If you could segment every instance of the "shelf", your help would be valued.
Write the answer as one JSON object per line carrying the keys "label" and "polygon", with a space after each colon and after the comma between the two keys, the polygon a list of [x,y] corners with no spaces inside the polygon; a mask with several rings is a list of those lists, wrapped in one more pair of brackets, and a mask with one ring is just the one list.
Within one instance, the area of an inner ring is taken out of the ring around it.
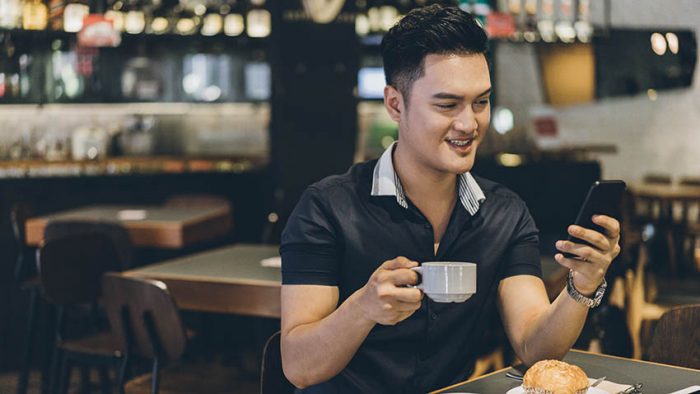
{"label": "shelf", "polygon": [[39,160],[5,161],[0,163],[0,179],[50,178],[145,175],[205,173],[243,173],[262,168],[267,164],[267,159],[262,157],[238,157],[206,158],[156,156],[152,157],[127,157],[111,158],[94,161],[72,161],[50,162]]}

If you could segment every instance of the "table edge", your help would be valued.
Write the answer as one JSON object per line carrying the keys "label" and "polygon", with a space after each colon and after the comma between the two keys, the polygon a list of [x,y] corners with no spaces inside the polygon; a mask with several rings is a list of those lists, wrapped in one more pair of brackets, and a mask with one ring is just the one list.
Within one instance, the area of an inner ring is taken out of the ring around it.
{"label": "table edge", "polygon": [[[643,363],[672,368],[693,372],[700,372],[700,370],[696,369],[648,361],[646,360],[640,360],[605,354],[586,351],[585,350],[571,349],[570,352],[580,353],[611,358]],[[512,366],[508,366],[473,379],[470,379],[430,392],[430,394],[438,394],[465,384],[477,381],[508,370],[512,368]]]}

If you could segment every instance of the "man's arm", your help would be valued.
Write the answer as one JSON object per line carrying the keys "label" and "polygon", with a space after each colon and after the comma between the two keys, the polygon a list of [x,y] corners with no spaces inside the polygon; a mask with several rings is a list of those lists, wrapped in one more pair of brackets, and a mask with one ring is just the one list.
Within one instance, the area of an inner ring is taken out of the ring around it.
{"label": "man's arm", "polygon": [[417,274],[411,269],[418,264],[403,257],[399,257],[384,263],[373,273],[365,286],[351,295],[336,309],[339,297],[338,288],[333,286],[303,285],[282,285],[281,349],[284,373],[295,386],[302,388],[326,381],[338,374],[350,361],[375,324],[393,325],[407,318],[420,308],[422,296],[421,290],[402,286],[417,283]]}
{"label": "man's arm", "polygon": [[499,306],[506,332],[517,355],[526,365],[531,365],[541,359],[561,359],[568,351],[579,336],[587,315],[588,308],[576,302],[563,290],[552,304],[550,304],[542,280],[536,276],[528,275],[518,275],[503,279],[498,287]]}
{"label": "man's arm", "polygon": [[[499,306],[506,332],[517,355],[528,365],[545,358],[563,358],[580,334],[586,319],[588,308],[572,299],[564,289],[553,303],[549,303],[543,283],[538,277],[525,275],[519,275],[503,279],[498,288]],[[619,222],[607,216],[595,216],[592,221],[606,229],[606,235],[576,226],[570,226],[567,231],[578,238],[589,242],[592,246],[573,243],[569,241],[557,241],[557,248],[564,252],[570,252],[582,257],[586,260],[567,259],[560,253],[554,257],[562,265],[574,271],[574,287],[585,295],[593,294],[602,281],[611,262],[619,253]]]}

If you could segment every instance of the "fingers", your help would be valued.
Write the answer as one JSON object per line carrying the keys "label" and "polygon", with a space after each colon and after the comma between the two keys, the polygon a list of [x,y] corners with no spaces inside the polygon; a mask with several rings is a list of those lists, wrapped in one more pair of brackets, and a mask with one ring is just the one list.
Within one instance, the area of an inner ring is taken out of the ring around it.
{"label": "fingers", "polygon": [[391,297],[399,302],[404,303],[416,303],[420,304],[423,297],[423,293],[421,290],[414,288],[398,288],[398,287],[391,291]]}
{"label": "fingers", "polygon": [[392,270],[402,268],[410,268],[418,266],[418,263],[407,258],[403,256],[399,256],[394,259],[385,261],[380,267],[380,268],[388,270]]}
{"label": "fingers", "polygon": [[580,226],[574,225],[568,226],[568,233],[572,236],[581,240],[585,241],[589,243],[595,247],[601,250],[605,250],[609,249],[610,245],[610,240],[602,234],[596,231],[589,229],[584,228]]}
{"label": "fingers", "polygon": [[607,237],[614,240],[618,239],[620,235],[620,223],[615,219],[611,217],[604,215],[593,215],[592,221],[596,224],[606,229]]}
{"label": "fingers", "polygon": [[555,259],[559,264],[582,275],[588,279],[598,282],[600,278],[604,277],[607,269],[606,265],[597,264],[589,262],[581,261],[577,259],[567,258],[560,254],[556,254]]}
{"label": "fingers", "polygon": [[[603,263],[607,263],[601,251],[595,249],[588,245],[579,244],[569,241],[559,240],[556,244],[556,248],[560,251],[565,252],[579,256],[581,260],[588,262]],[[609,249],[609,246],[605,246],[605,250]]]}

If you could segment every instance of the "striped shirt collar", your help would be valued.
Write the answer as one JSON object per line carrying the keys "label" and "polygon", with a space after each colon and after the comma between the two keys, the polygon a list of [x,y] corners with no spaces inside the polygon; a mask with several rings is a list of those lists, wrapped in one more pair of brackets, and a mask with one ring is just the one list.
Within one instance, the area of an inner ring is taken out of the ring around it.
{"label": "striped shirt collar", "polygon": [[[393,167],[392,153],[396,145],[395,141],[391,146],[387,148],[375,165],[373,176],[371,194],[373,196],[395,196],[398,204],[407,210],[408,206],[405,194],[399,178]],[[460,201],[464,208],[473,216],[478,212],[480,205],[486,198],[482,190],[474,178],[468,171],[458,176],[459,181],[458,190]]]}

